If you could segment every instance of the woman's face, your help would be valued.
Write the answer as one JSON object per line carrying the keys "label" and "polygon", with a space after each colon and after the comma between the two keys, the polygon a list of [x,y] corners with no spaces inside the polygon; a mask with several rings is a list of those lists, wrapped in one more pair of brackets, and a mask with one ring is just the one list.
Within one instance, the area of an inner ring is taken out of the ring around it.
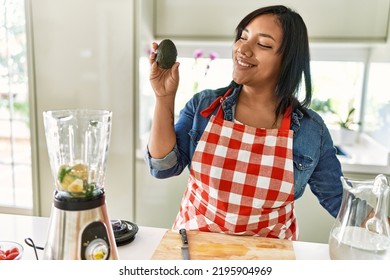
{"label": "woman's face", "polygon": [[236,83],[254,87],[263,86],[270,86],[275,87],[279,76],[281,64],[281,56],[278,52],[281,44],[283,34],[278,18],[274,15],[270,14],[266,14],[254,18],[246,27],[243,31],[239,40],[233,45],[233,61],[234,65],[233,74],[233,79]]}

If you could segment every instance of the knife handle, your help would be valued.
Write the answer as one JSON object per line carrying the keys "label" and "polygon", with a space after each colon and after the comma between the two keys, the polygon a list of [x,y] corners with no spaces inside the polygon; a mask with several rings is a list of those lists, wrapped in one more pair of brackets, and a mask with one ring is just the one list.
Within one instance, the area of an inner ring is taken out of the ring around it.
{"label": "knife handle", "polygon": [[186,234],[186,229],[183,228],[179,230],[180,235],[181,233],[181,238],[183,242],[183,244],[188,244],[187,233]]}

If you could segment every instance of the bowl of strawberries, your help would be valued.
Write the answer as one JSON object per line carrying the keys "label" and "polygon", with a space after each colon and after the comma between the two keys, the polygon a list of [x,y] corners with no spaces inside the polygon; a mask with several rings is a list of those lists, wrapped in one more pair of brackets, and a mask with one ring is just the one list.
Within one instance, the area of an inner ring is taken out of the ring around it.
{"label": "bowl of strawberries", "polygon": [[20,260],[23,254],[23,246],[19,243],[12,241],[0,241],[0,260]]}

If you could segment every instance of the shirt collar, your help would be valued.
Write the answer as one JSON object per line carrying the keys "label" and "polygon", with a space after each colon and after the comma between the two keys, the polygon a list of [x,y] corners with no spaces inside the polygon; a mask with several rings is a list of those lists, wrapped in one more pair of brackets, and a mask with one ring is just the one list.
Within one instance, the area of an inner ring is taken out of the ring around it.
{"label": "shirt collar", "polygon": [[[239,85],[236,84],[231,86],[235,86],[235,87],[232,93],[228,96],[226,98],[223,102],[223,108],[233,108],[233,107],[236,103],[240,92],[242,88],[242,85]],[[300,120],[303,118],[304,114],[299,108],[297,108],[292,112],[291,127],[290,125],[291,128],[294,132],[295,133],[299,130],[300,126]]]}

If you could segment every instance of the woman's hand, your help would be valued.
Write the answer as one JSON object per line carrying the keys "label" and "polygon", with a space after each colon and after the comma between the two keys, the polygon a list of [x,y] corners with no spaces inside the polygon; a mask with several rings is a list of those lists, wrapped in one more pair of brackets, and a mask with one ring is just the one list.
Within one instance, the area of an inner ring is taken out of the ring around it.
{"label": "woman's hand", "polygon": [[176,143],[176,137],[174,129],[174,101],[179,82],[179,76],[178,69],[179,63],[177,62],[169,69],[160,68],[157,64],[156,59],[156,51],[158,47],[158,43],[153,43],[153,51],[150,55],[150,66],[151,64],[150,81],[151,85],[155,93],[156,101],[153,119],[151,127],[150,136],[148,144],[149,154],[154,158],[163,158],[170,152],[171,152]]}
{"label": "woman's hand", "polygon": [[178,70],[179,64],[177,61],[170,69],[165,69],[158,67],[156,60],[156,56],[158,45],[155,41],[152,45],[153,51],[150,55],[149,59],[151,67],[150,76],[150,82],[153,89],[157,98],[160,97],[166,97],[170,96],[175,97],[178,88],[179,80],[179,74]]}

